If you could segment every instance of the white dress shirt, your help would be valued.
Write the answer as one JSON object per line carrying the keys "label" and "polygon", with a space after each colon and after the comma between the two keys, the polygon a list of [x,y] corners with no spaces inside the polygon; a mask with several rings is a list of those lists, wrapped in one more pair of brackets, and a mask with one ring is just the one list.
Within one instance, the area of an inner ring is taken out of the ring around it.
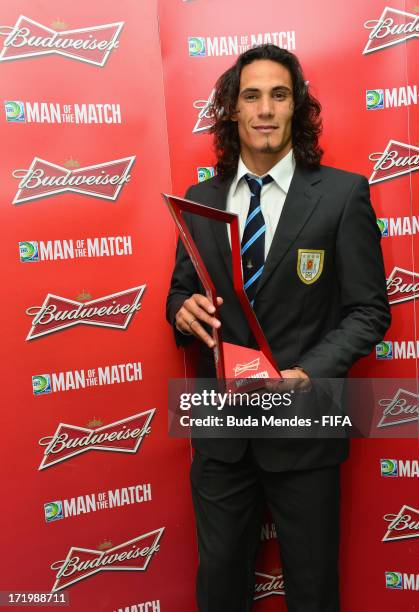
{"label": "white dress shirt", "polygon": [[[238,214],[239,220],[240,240],[242,240],[243,232],[249,209],[251,193],[248,185],[244,177],[245,174],[262,178],[268,174],[272,177],[273,181],[267,184],[262,186],[261,197],[261,208],[266,227],[265,240],[265,260],[269,251],[277,226],[295,169],[295,162],[292,150],[264,175],[260,177],[250,172],[246,167],[241,158],[239,160],[237,173],[232,182],[227,197],[227,211]],[[231,245],[230,229],[228,225],[229,240]]]}

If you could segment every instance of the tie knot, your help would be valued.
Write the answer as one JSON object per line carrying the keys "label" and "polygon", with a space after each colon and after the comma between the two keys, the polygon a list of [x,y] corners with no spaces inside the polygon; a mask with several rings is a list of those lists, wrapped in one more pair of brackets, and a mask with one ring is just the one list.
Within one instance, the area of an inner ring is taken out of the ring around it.
{"label": "tie knot", "polygon": [[263,185],[265,185],[273,181],[273,178],[269,175],[264,176],[266,177],[261,178],[246,174],[244,177],[249,187],[249,188],[253,195],[260,195],[261,190]]}

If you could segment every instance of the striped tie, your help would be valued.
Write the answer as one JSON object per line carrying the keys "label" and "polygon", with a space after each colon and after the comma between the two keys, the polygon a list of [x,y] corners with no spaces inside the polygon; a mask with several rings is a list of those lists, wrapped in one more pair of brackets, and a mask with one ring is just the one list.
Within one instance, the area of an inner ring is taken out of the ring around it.
{"label": "striped tie", "polygon": [[253,305],[259,279],[262,274],[264,266],[265,234],[266,228],[260,201],[262,186],[273,181],[272,177],[268,175],[261,179],[246,174],[244,177],[249,187],[251,194],[250,204],[242,239],[241,248],[244,287],[251,305]]}

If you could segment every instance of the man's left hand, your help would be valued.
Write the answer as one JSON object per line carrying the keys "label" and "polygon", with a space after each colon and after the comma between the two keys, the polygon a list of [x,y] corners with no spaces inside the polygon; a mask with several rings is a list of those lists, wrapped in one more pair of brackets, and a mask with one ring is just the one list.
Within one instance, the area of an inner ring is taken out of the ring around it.
{"label": "man's left hand", "polygon": [[310,380],[308,374],[301,368],[297,367],[291,369],[283,370],[280,372],[282,377],[285,379],[290,378],[298,378],[306,380]]}
{"label": "man's left hand", "polygon": [[265,383],[265,388],[272,392],[279,391],[288,391],[292,390],[297,391],[306,391],[310,389],[311,385],[309,375],[301,368],[298,367],[280,371],[282,377],[281,379],[275,380],[270,380]]}

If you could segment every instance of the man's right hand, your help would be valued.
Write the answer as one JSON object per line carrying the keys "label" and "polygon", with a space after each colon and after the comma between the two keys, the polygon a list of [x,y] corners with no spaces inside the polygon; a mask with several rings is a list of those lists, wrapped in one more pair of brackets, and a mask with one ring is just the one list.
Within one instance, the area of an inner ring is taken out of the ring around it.
{"label": "man's right hand", "polygon": [[[205,330],[201,323],[205,323],[216,329],[220,329],[221,322],[213,316],[216,310],[213,304],[206,296],[199,294],[195,294],[185,300],[182,306],[176,314],[175,323],[178,330],[186,334],[192,334],[206,344],[210,348],[214,347],[215,343],[211,336]],[[217,305],[221,306],[223,302],[222,297],[217,297]]]}

